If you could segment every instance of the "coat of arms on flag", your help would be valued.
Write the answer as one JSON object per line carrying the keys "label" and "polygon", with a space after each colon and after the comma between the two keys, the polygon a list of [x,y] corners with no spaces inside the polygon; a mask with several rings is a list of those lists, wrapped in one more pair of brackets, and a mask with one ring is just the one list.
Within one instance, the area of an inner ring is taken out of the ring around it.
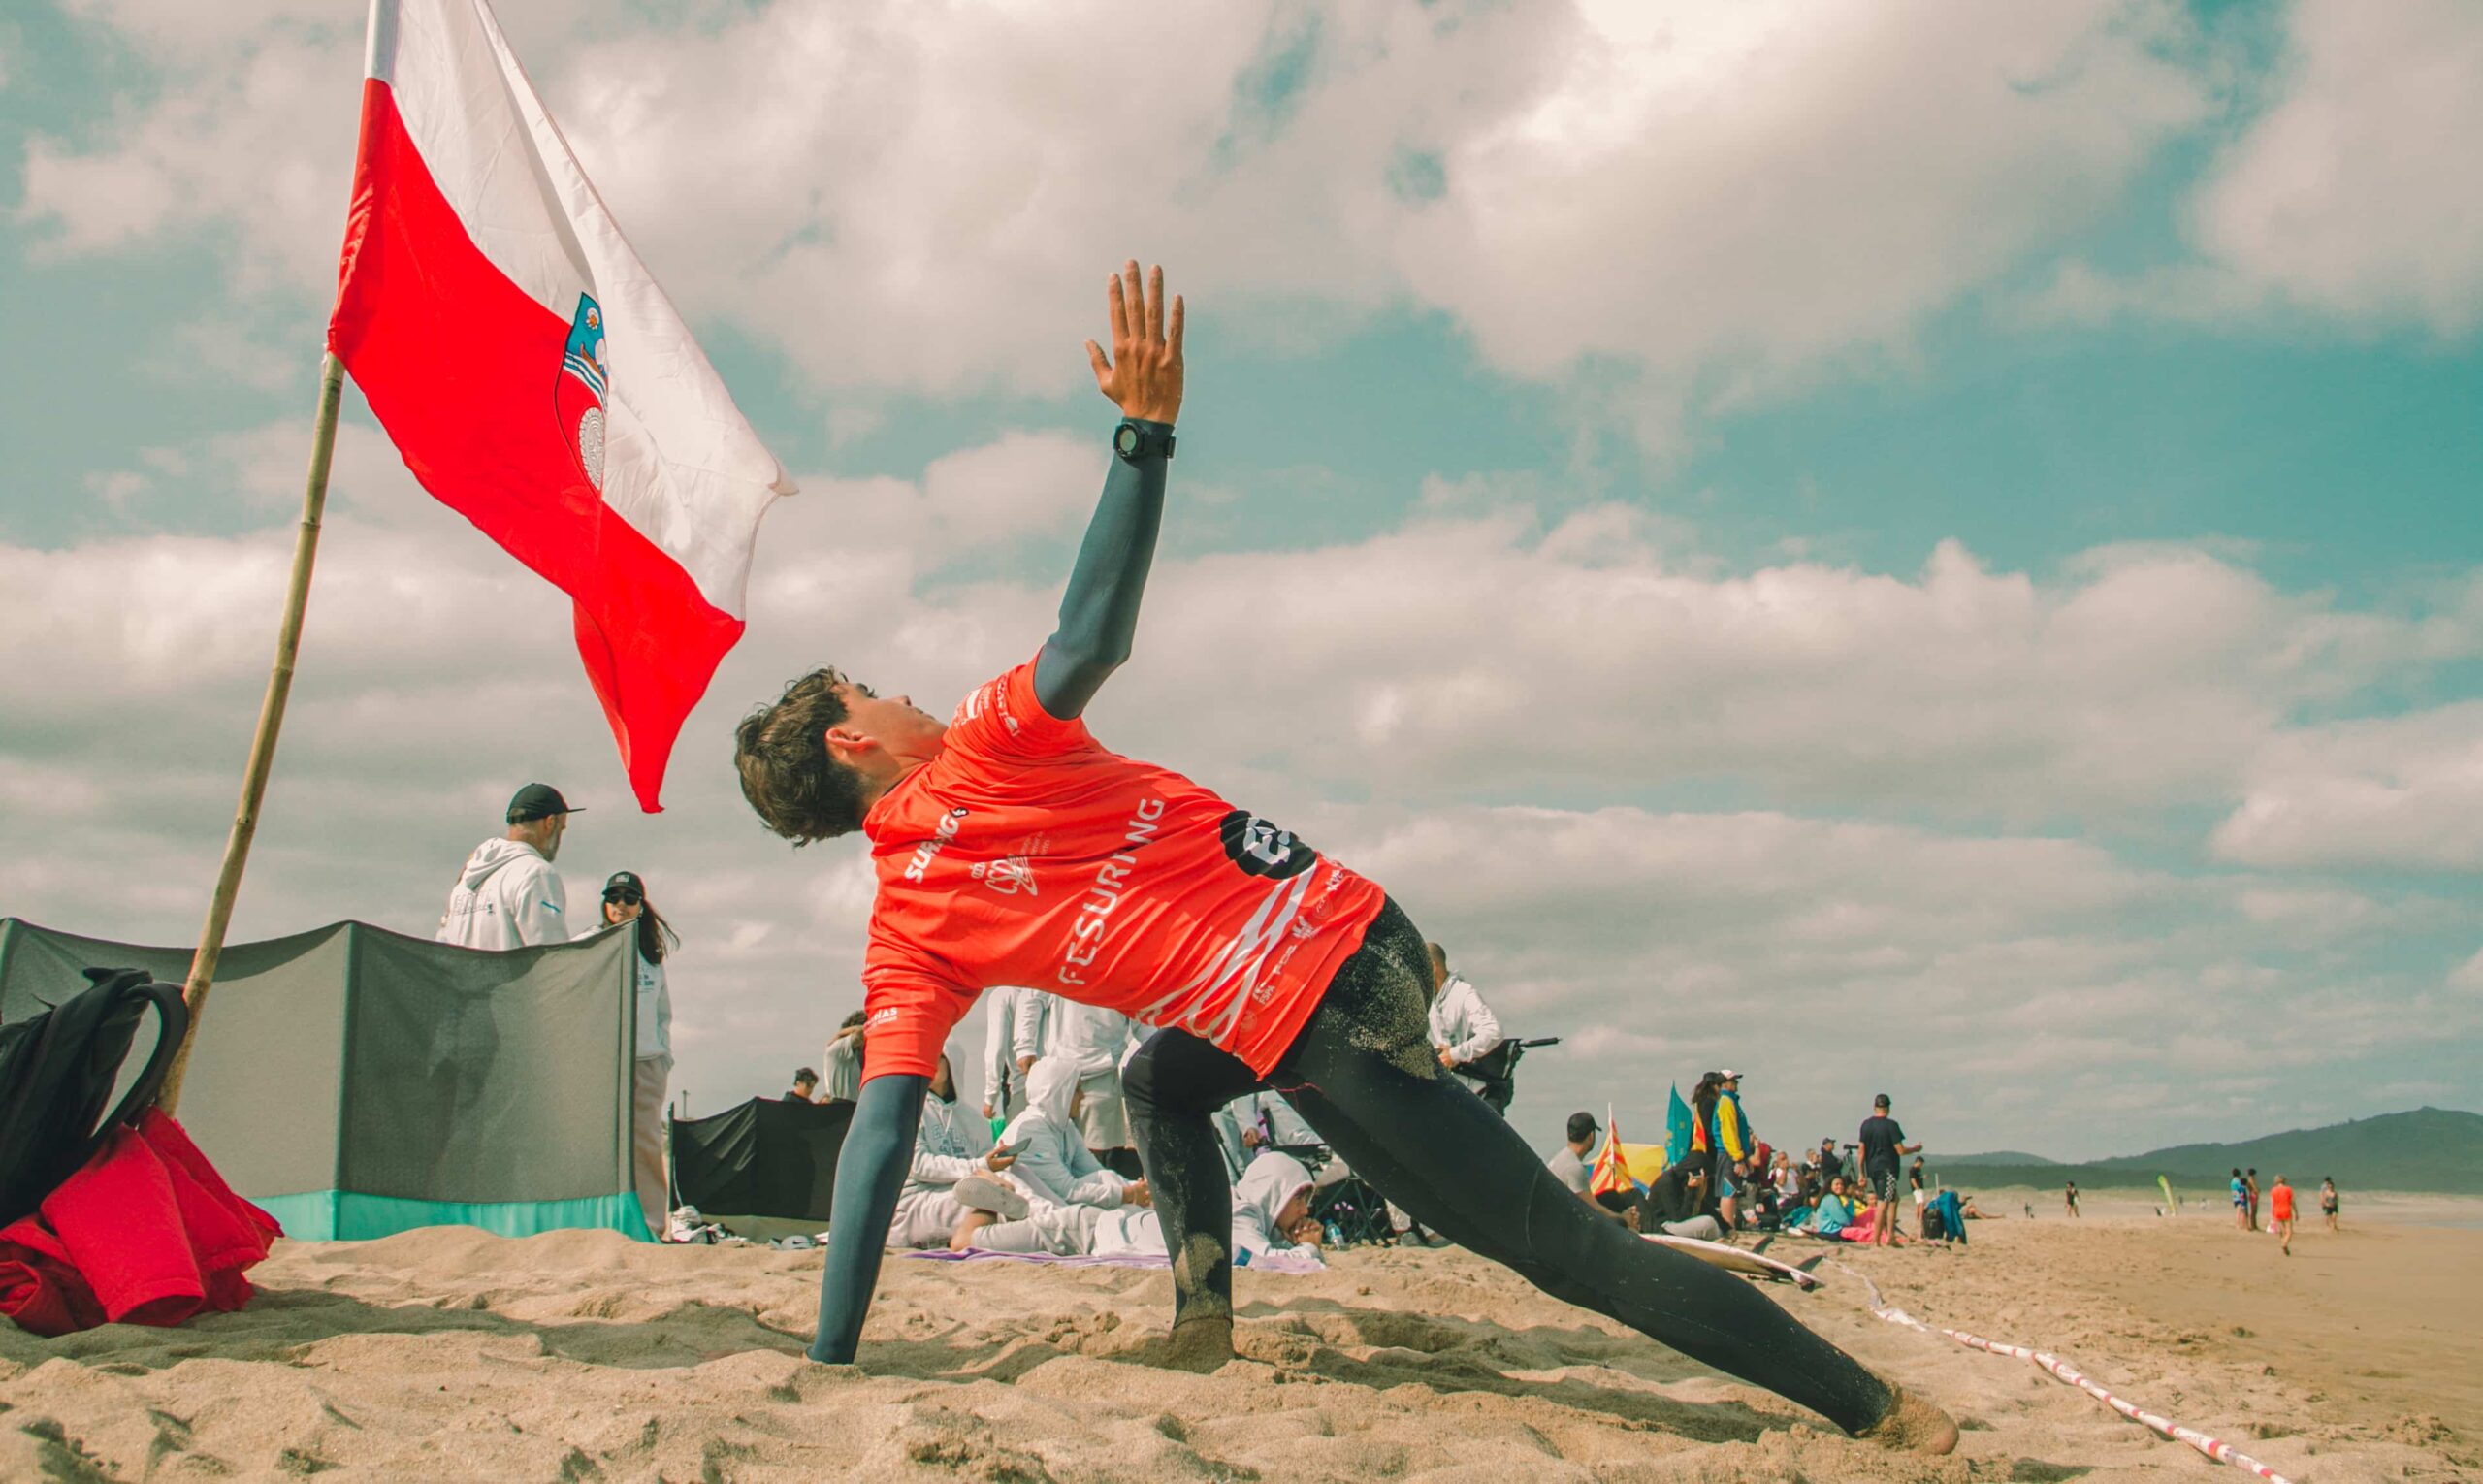
{"label": "coat of arms on flag", "polygon": [[560,378],[555,391],[555,406],[583,474],[598,493],[604,485],[604,399],[608,380],[603,362],[603,322],[600,308],[590,295],[582,294],[565,341]]}

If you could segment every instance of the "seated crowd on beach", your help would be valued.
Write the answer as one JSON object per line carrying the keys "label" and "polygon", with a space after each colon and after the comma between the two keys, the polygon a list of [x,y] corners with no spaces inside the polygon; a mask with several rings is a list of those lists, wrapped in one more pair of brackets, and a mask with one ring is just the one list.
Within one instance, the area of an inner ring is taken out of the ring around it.
{"label": "seated crowd on beach", "polygon": [[[1101,1257],[1165,1250],[1132,1133],[1121,1078],[1145,1032],[1125,1014],[1028,988],[1001,987],[984,993],[980,1105],[965,1103],[947,1056],[932,1079],[888,1240],[889,1246]],[[1279,1093],[1256,1090],[1225,1104],[1212,1117],[1234,1191],[1233,1239],[1242,1265],[1289,1248],[1325,1246],[1345,1237],[1344,1225],[1313,1213],[1314,1197],[1350,1179],[1351,1172]],[[1475,1084],[1489,1078],[1506,1036],[1475,986],[1449,968],[1446,949],[1431,942],[1431,1044],[1440,1065]],[[824,1104],[855,1101],[860,1091],[864,1013],[848,1014],[826,1045],[820,1068],[797,1068],[786,1099]],[[1349,1211],[1357,1240],[1441,1242],[1367,1193]]]}

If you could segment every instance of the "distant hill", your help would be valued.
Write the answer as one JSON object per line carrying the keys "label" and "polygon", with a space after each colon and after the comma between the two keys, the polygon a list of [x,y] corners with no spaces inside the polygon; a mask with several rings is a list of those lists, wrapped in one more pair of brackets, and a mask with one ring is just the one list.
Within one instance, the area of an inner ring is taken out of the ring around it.
{"label": "distant hill", "polygon": [[2054,1166],[2060,1162],[2035,1154],[2018,1151],[1993,1151],[1989,1152],[1944,1157],[1943,1163],[1950,1166],[1991,1166],[1998,1165],[2027,1167]]}
{"label": "distant hill", "polygon": [[2233,1167],[2257,1168],[2264,1184],[2282,1172],[2299,1187],[2314,1187],[2323,1177],[2334,1177],[2344,1191],[2378,1190],[2483,1195],[2483,1113],[2426,1108],[2308,1130],[2297,1130],[2234,1144],[2193,1144],[2085,1163],[2064,1164],[2034,1156],[1974,1155],[1927,1161],[1933,1171],[1954,1170],[1968,1179],[1949,1178],[1951,1184],[2056,1186],[2071,1178],[2089,1188],[2151,1188],[2161,1174],[2186,1194],[2222,1190]]}

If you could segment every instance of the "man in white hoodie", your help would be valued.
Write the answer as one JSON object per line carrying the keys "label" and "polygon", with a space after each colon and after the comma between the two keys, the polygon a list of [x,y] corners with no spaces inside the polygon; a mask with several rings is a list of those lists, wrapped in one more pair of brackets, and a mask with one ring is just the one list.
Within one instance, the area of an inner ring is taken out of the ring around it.
{"label": "man in white hoodie", "polygon": [[485,841],[470,854],[452,890],[435,937],[438,941],[475,949],[499,951],[568,941],[564,887],[554,865],[572,809],[555,788],[532,782],[518,790],[507,807],[505,836]]}
{"label": "man in white hoodie", "polygon": [[1005,1179],[1039,1207],[1147,1205],[1151,1199],[1145,1179],[1130,1179],[1101,1165],[1088,1148],[1076,1115],[1080,1087],[1076,1065],[1056,1054],[1038,1059],[1026,1075],[1027,1108],[1006,1126],[999,1145],[1017,1155]]}
{"label": "man in white hoodie", "polygon": [[1081,1003],[1043,992],[1049,1030],[1043,1056],[1065,1059],[1075,1067],[1078,1078],[1077,1121],[1087,1147],[1106,1167],[1132,1178],[1140,1171],[1121,1092],[1120,1066],[1142,1038],[1131,1016],[1108,1008]]}
{"label": "man in white hoodie", "polygon": [[1432,942],[1426,945],[1431,956],[1434,987],[1429,1009],[1431,1039],[1441,1066],[1478,1083],[1486,1080],[1473,1069],[1474,1064],[1497,1049],[1505,1039],[1497,1018],[1472,984],[1449,969],[1446,951],[1439,943]]}

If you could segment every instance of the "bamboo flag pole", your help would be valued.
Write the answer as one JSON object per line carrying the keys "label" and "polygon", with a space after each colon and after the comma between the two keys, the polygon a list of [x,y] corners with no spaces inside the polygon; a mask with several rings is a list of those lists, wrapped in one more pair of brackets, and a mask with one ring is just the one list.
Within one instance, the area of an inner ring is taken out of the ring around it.
{"label": "bamboo flag pole", "polygon": [[195,1046],[257,823],[292,681],[326,498],[344,371],[335,353],[323,357],[320,398],[289,586],[274,661],[246,768],[240,801],[203,929],[182,994],[190,1016],[187,1037],[176,1055],[158,1102],[168,1114],[176,1110],[191,1051]]}

